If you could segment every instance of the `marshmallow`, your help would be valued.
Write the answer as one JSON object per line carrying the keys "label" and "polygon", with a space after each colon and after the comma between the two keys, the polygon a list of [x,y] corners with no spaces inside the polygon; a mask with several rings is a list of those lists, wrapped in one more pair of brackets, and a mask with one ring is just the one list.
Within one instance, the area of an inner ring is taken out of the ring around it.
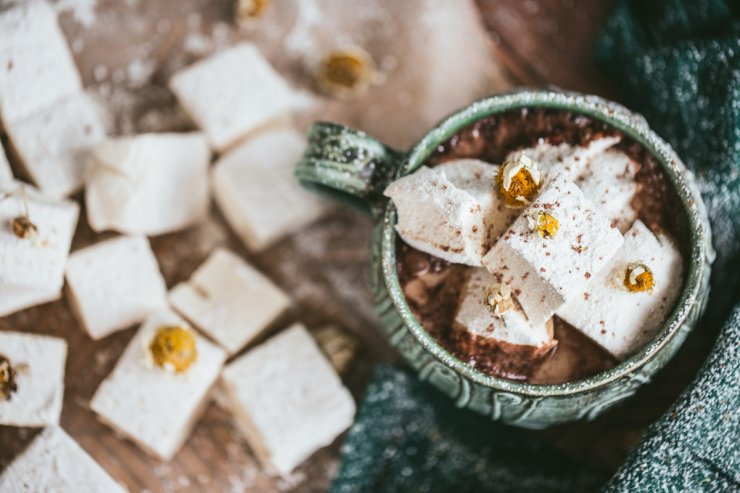
{"label": "marshmallow", "polygon": [[576,181],[586,197],[590,199],[609,216],[613,224],[623,232],[627,230],[637,217],[636,211],[631,207],[631,202],[638,189],[635,177],[639,165],[623,152],[616,149],[609,149],[591,158],[582,173]]}
{"label": "marshmallow", "polygon": [[[557,310],[557,315],[595,341],[620,360],[624,359],[654,337],[672,308],[681,290],[683,265],[680,253],[671,239],[662,234],[655,235],[639,220],[625,233],[622,247],[604,268],[587,284],[586,288]],[[653,290],[642,292],[632,292],[624,286],[625,269],[633,263],[641,263],[649,268],[654,278]]]}
{"label": "marshmallow", "polygon": [[304,327],[300,325],[294,325],[255,348],[226,367],[222,376],[228,397],[230,410],[234,413],[237,424],[249,442],[255,454],[265,467],[284,476],[320,448],[328,445],[352,424],[356,406],[352,397]]}
{"label": "marshmallow", "polygon": [[6,124],[6,128],[11,144],[33,180],[43,192],[55,197],[64,197],[77,191],[82,187],[85,177],[85,163],[90,149],[104,139],[106,133],[103,121],[96,105],[86,94],[81,93],[57,102],[26,117]]}
{"label": "marshmallow", "polygon": [[324,210],[324,202],[300,186],[292,174],[294,166],[301,156],[306,144],[305,136],[294,130],[283,129],[264,132],[241,145],[218,160],[212,172],[212,180],[215,199],[230,225],[248,249],[258,251],[270,246],[283,237],[316,220]]}
{"label": "marshmallow", "polygon": [[107,140],[92,151],[92,167],[86,188],[86,200],[88,220],[93,230],[100,231],[112,229],[127,234],[157,235],[182,229],[199,221],[206,216],[209,204],[208,175],[210,152],[205,138],[201,133],[164,134],[146,134]]}
{"label": "marshmallow", "polygon": [[231,354],[236,353],[257,336],[289,306],[291,300],[267,278],[236,255],[226,250],[218,249],[197,269],[188,282],[179,284],[170,292],[169,301],[176,310],[223,347]]}
{"label": "marshmallow", "polygon": [[33,492],[84,493],[125,493],[126,489],[113,480],[103,468],[90,457],[68,434],[58,427],[54,426],[47,428],[35,438],[25,451],[12,462],[0,477],[0,491],[11,493]]}
{"label": "marshmallow", "polygon": [[[20,182],[10,182],[0,188],[0,211],[0,288],[11,290],[15,287],[25,287],[34,289],[48,294],[60,290],[63,284],[64,268],[77,222],[80,207],[75,202],[51,199],[43,195],[32,187],[24,185]],[[16,235],[11,223],[17,218],[26,215],[25,195],[28,205],[28,218],[36,229],[35,236],[23,238]]]}
{"label": "marshmallow", "polygon": [[0,285],[0,317],[6,316],[30,307],[46,303],[57,300],[61,297],[61,288],[34,288],[5,285]]}
{"label": "marshmallow", "polygon": [[153,364],[149,346],[158,329],[164,326],[179,326],[187,329],[187,324],[174,313],[162,310],[152,314],[148,317],[129,344],[111,374],[105,379],[96,392],[90,404],[91,409],[106,423],[141,447],[146,452],[165,461],[171,460],[185,442],[208,402],[208,395],[221,370],[226,357],[225,352],[201,336],[195,335],[197,356],[191,366],[181,373],[171,373]]}
{"label": "marshmallow", "polygon": [[476,199],[483,209],[485,227],[488,232],[488,246],[492,245],[514,221],[522,210],[507,207],[500,194],[496,192],[494,182],[500,166],[473,159],[460,159],[446,162],[433,168],[444,173],[448,180],[456,187],[470,194]]}
{"label": "marshmallow", "polygon": [[496,278],[485,269],[477,268],[472,271],[463,291],[460,303],[454,321],[455,326],[463,329],[472,335],[484,338],[503,345],[524,346],[530,346],[539,350],[543,353],[550,349],[555,343],[553,336],[553,326],[551,321],[535,325],[530,323],[521,309],[513,299],[509,299],[511,307],[507,310],[502,310],[500,314],[494,315],[493,308],[487,305],[487,297],[491,288],[499,284]]}
{"label": "marshmallow", "polygon": [[13,175],[9,163],[1,145],[0,148],[0,188],[13,181]]}
{"label": "marshmallow", "polygon": [[46,1],[34,0],[35,1],[18,2],[12,7],[0,11],[0,80],[0,119],[7,128],[11,124],[82,90],[80,78],[63,34],[59,27],[54,9]]}
{"label": "marshmallow", "polygon": [[168,84],[186,111],[206,134],[212,146],[219,151],[223,151],[240,140],[248,133],[277,119],[283,118],[306,104],[305,97],[291,87],[274,69],[252,43],[243,42],[175,73]]}
{"label": "marshmallow", "polygon": [[67,263],[66,274],[71,302],[90,337],[98,339],[142,321],[151,312],[166,307],[166,287],[154,255],[146,238],[133,236],[123,236],[101,242],[72,253]]}
{"label": "marshmallow", "polygon": [[[579,294],[588,280],[599,272],[622,245],[623,238],[618,229],[610,227],[610,219],[591,203],[574,183],[566,178],[560,176],[553,179],[540,195],[522,214],[483,258],[483,264],[501,282],[509,285],[533,326],[543,323],[553,315],[557,309],[574,296]],[[544,237],[534,227],[546,212],[560,223],[553,237]]]}
{"label": "marshmallow", "polygon": [[392,182],[384,191],[384,195],[392,199],[396,208],[398,217],[396,230],[401,238],[412,247],[450,262],[478,266],[487,246],[486,215],[480,202],[471,194],[456,187],[447,177],[445,172],[421,166],[417,171]]}
{"label": "marshmallow", "polygon": [[505,160],[515,160],[518,156],[523,154],[534,161],[544,176],[544,184],[548,183],[558,176],[564,176],[570,179],[574,180],[583,173],[590,159],[620,142],[620,137],[610,136],[592,139],[586,146],[573,145],[566,143],[555,145],[542,141],[535,146],[511,152]]}
{"label": "marshmallow", "polygon": [[65,366],[67,350],[67,343],[60,338],[16,332],[0,331],[0,355],[8,359],[15,373],[16,391],[10,393],[10,398],[6,400],[0,394],[0,425],[24,427],[37,427],[58,424],[63,404]]}

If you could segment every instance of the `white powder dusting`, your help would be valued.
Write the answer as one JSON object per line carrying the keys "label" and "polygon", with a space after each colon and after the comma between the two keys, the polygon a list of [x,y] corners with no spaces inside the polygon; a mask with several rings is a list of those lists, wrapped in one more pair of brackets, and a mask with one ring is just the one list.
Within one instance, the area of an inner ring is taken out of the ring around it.
{"label": "white powder dusting", "polygon": [[156,62],[151,59],[134,59],[126,66],[126,77],[130,86],[139,87],[144,85],[149,82],[152,75],[156,68]]}
{"label": "white powder dusting", "polygon": [[297,21],[290,33],[285,38],[283,46],[286,51],[293,56],[304,52],[311,49],[314,38],[313,31],[319,26],[322,19],[322,12],[320,7],[315,0],[303,0],[296,3],[297,11]]}

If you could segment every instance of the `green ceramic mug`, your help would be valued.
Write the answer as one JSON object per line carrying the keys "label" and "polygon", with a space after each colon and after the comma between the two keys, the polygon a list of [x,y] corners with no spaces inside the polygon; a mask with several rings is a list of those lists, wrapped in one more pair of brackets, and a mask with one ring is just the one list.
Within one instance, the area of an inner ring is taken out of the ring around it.
{"label": "green ceramic mug", "polygon": [[[362,132],[332,123],[316,123],[310,131],[307,150],[295,170],[296,177],[307,187],[368,211],[376,220],[372,242],[372,284],[375,305],[390,341],[419,375],[456,401],[457,405],[489,416],[494,420],[529,428],[539,428],[580,419],[592,419],[635,393],[637,388],[648,381],[674,355],[705,308],[711,264],[714,254],[711,244],[711,234],[705,208],[692,177],[671,148],[649,128],[644,118],[617,104],[592,96],[559,91],[531,91],[525,90],[493,96],[476,102],[448,117],[431,130],[408,153],[392,150]],[[608,124],[640,143],[658,160],[677,192],[686,214],[690,230],[688,272],[683,291],[674,309],[655,338],[635,354],[611,369],[582,380],[552,385],[538,385],[516,382],[484,374],[448,353],[422,327],[407,304],[396,272],[396,245],[399,240],[395,232],[396,213],[393,204],[382,196],[382,192],[388,183],[419,168],[440,144],[472,123],[495,114],[522,108],[550,108],[579,113]]]}

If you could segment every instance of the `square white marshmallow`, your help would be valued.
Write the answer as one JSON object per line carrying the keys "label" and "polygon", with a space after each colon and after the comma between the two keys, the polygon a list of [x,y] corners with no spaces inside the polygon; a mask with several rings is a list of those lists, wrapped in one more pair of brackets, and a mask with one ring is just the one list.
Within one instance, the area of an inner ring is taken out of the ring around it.
{"label": "square white marshmallow", "polygon": [[193,427],[205,409],[208,402],[208,395],[222,368],[226,355],[223,350],[196,334],[196,345],[197,357],[191,366],[181,373],[168,372],[154,365],[151,361],[149,346],[158,329],[164,326],[189,326],[179,317],[166,309],[150,315],[130,342],[113,371],[98,388],[90,404],[91,409],[107,424],[134,442],[148,453],[165,461],[172,460],[189,436]]}
{"label": "square white marshmallow", "polygon": [[400,237],[408,244],[417,249],[450,262],[478,266],[483,255],[487,237],[485,222],[485,214],[481,205],[474,196],[456,187],[445,174],[432,168],[422,167],[413,173],[396,180],[387,186],[383,194],[392,199],[397,211],[397,223],[395,228]]}
{"label": "square white marshmallow", "polygon": [[164,133],[140,135],[107,140],[95,148],[91,155],[89,175],[86,186],[86,201],[88,220],[93,231],[114,230],[127,234],[157,235],[182,229],[199,221],[207,215],[209,203],[208,168],[210,160],[210,150],[202,133]]}
{"label": "square white marshmallow", "polygon": [[98,108],[91,98],[84,93],[80,93],[57,102],[26,117],[6,124],[6,129],[11,143],[33,180],[43,192],[55,197],[64,197],[81,189],[85,179],[87,158],[91,149],[105,138],[105,127]]}
{"label": "square white marshmallow", "polygon": [[[0,288],[23,287],[32,288],[48,293],[60,290],[64,280],[64,270],[79,214],[79,206],[71,201],[51,199],[30,186],[14,181],[0,186],[0,197],[5,196],[0,202]],[[28,218],[36,227],[36,236],[31,238],[20,238],[15,235],[12,225],[14,219],[27,213],[24,192],[28,202]]]}
{"label": "square white marshmallow", "polygon": [[[483,258],[483,264],[501,282],[509,285],[530,321],[534,325],[544,323],[567,301],[580,294],[583,286],[603,268],[621,246],[624,239],[618,229],[611,227],[609,218],[584,196],[580,189],[569,179],[559,176],[550,182],[535,201],[530,205]],[[543,237],[534,229],[540,213],[548,213],[559,221],[559,229],[552,239]]]}
{"label": "square white marshmallow", "polygon": [[[662,233],[656,237],[645,224],[638,220],[625,234],[622,247],[611,260],[580,293],[556,311],[557,315],[603,347],[618,359],[623,360],[654,337],[672,308],[681,291],[683,267],[681,255],[672,240]],[[655,284],[650,292],[631,292],[623,285],[627,267],[634,262],[646,265],[652,272]]]}
{"label": "square white marshmallow", "polygon": [[225,367],[222,377],[230,403],[229,407],[234,414],[237,424],[248,440],[254,452],[265,467],[284,476],[319,449],[329,444],[352,424],[355,411],[354,400],[312,338],[302,325],[295,324]]}
{"label": "square white marshmallow", "polygon": [[482,257],[521,212],[521,210],[508,208],[494,188],[494,180],[500,166],[473,159],[460,159],[447,162],[432,168],[423,167],[411,174],[396,180],[387,187],[384,194],[392,199],[397,210],[398,218],[396,230],[403,240],[414,248],[451,262],[480,266]]}
{"label": "square white marshmallow", "polygon": [[507,207],[495,187],[495,179],[501,166],[474,159],[460,159],[446,162],[437,166],[433,169],[444,174],[451,183],[461,190],[466,192],[474,197],[482,207],[484,214],[484,223],[487,233],[487,242],[484,247],[483,254],[487,251],[521,213],[521,209]]}
{"label": "square white marshmallow", "polygon": [[166,286],[155,257],[146,238],[137,236],[122,236],[101,242],[74,252],[70,256],[67,264],[66,275],[71,303],[92,339],[98,339],[142,321],[148,315],[154,311],[166,307]]}
{"label": "square white marshmallow", "polygon": [[0,354],[9,359],[11,366],[16,369],[16,379],[17,389],[8,400],[0,400],[0,425],[24,427],[39,427],[58,424],[63,406],[65,365],[67,352],[67,343],[59,338],[18,332],[0,331]]}
{"label": "square white marshmallow", "polygon": [[235,353],[256,337],[290,305],[290,299],[266,277],[233,253],[223,249],[218,249],[195,271],[188,282],[177,285],[169,294],[169,301],[174,308],[197,327],[222,346],[231,354]]}
{"label": "square white marshmallow", "polygon": [[498,283],[497,279],[484,268],[479,268],[472,271],[465,285],[459,306],[454,321],[456,326],[467,331],[472,335],[496,341],[504,345],[523,346],[531,346],[543,353],[551,348],[554,344],[552,322],[550,321],[535,325],[531,324],[521,309],[514,302],[514,307],[496,316],[486,304],[486,300],[489,289]]}
{"label": "square white marshmallow", "polygon": [[509,153],[506,160],[515,160],[519,155],[523,154],[534,160],[544,177],[545,185],[558,176],[562,176],[575,181],[578,177],[582,175],[590,160],[620,142],[620,138],[615,136],[609,136],[592,139],[586,146],[574,145],[567,143],[556,145],[548,143],[543,140],[533,147],[523,149]]}
{"label": "square white marshmallow", "polygon": [[623,232],[627,231],[637,217],[636,211],[631,207],[631,202],[638,190],[638,185],[635,180],[638,164],[622,151],[617,149],[609,149],[591,158],[576,181],[583,193],[609,216],[613,224]]}
{"label": "square white marshmallow", "polygon": [[257,47],[250,43],[243,42],[183,69],[173,75],[169,83],[170,88],[201,130],[205,132],[213,148],[223,151],[243,138],[248,133],[277,119],[284,117],[305,104],[305,97],[291,87],[263,56]]}
{"label": "square white marshmallow", "polygon": [[45,429],[28,447],[21,455],[16,458],[0,476],[0,491],[11,493],[50,492],[59,493],[125,493],[126,489],[111,478],[105,470],[60,427],[54,426]]}
{"label": "square white marshmallow", "polygon": [[46,1],[34,0],[17,3],[12,7],[0,11],[0,94],[0,118],[6,128],[11,124],[55,103],[60,100],[78,93],[83,90],[78,72],[64,36],[58,24],[55,11]]}
{"label": "square white marshmallow", "polygon": [[58,300],[61,296],[61,288],[51,288],[49,289],[25,287],[0,284],[0,317],[6,316],[30,307]]}
{"label": "square white marshmallow", "polygon": [[301,187],[293,175],[294,164],[300,159],[306,144],[305,136],[292,129],[266,131],[250,139],[218,160],[212,172],[212,181],[215,199],[226,219],[248,249],[255,251],[260,251],[317,219],[325,209],[325,203],[319,198]]}
{"label": "square white marshmallow", "polygon": [[0,188],[13,181],[13,176],[10,165],[4,152],[1,145],[0,148]]}
{"label": "square white marshmallow", "polygon": [[613,147],[621,140],[616,137],[611,136],[594,139],[586,146],[575,146],[565,143],[556,146],[543,142],[533,147],[511,153],[508,158],[512,159],[522,152],[534,160],[543,172],[545,184],[558,176],[563,176],[575,181],[584,194],[588,198],[611,218],[613,224],[623,232],[627,230],[636,218],[636,213],[631,206],[631,201],[638,189],[638,185],[634,179],[639,166],[622,151]]}

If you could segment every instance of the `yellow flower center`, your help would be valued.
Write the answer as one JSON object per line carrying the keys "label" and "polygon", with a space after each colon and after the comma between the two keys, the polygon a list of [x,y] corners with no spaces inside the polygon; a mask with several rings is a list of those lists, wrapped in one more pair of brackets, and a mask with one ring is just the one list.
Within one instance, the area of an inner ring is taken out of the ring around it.
{"label": "yellow flower center", "polygon": [[270,3],[270,0],[239,0],[237,3],[237,17],[241,20],[252,20],[260,18]]}
{"label": "yellow flower center", "polygon": [[150,350],[153,361],[155,365],[167,371],[178,373],[186,371],[197,359],[196,339],[192,331],[188,329],[178,326],[166,326],[159,328],[155,336],[150,344]]}
{"label": "yellow flower center", "polygon": [[15,218],[11,221],[12,230],[16,237],[23,239],[32,239],[36,236],[37,232],[37,228],[35,224],[31,222],[27,215],[23,215]]}
{"label": "yellow flower center", "polygon": [[511,287],[505,284],[494,284],[487,290],[484,301],[485,305],[491,312],[494,316],[500,316],[504,313],[513,308],[514,303],[511,297]]}
{"label": "yellow flower center", "polygon": [[624,280],[623,282],[625,287],[631,292],[642,292],[651,291],[654,287],[655,283],[652,271],[645,265],[641,263],[631,263],[625,270]]}
{"label": "yellow flower center", "polygon": [[345,99],[358,95],[367,88],[372,74],[373,64],[369,54],[358,47],[329,53],[323,60],[319,69],[318,82],[322,89],[329,95]]}
{"label": "yellow flower center", "polygon": [[557,219],[552,215],[541,211],[538,215],[536,225],[536,229],[540,236],[544,238],[550,238],[554,237],[557,232],[559,228],[559,223]]}
{"label": "yellow flower center", "polygon": [[503,164],[500,171],[496,176],[496,184],[506,204],[511,207],[521,207],[527,205],[532,201],[542,185],[542,181],[540,173],[534,161],[524,155],[521,155],[515,159],[507,161]]}
{"label": "yellow flower center", "polygon": [[10,400],[12,394],[17,390],[16,375],[16,371],[12,366],[9,359],[1,354],[0,357],[0,401],[6,400]]}

